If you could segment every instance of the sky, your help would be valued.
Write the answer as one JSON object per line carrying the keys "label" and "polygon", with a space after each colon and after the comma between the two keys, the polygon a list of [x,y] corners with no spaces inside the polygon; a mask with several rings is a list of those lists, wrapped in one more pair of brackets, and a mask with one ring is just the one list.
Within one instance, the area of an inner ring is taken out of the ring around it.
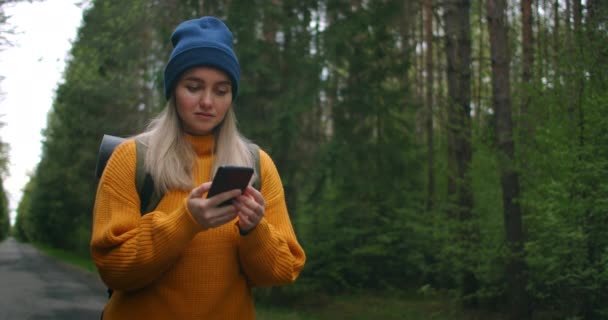
{"label": "sky", "polygon": [[29,174],[35,170],[41,155],[41,131],[46,127],[47,115],[52,106],[55,90],[62,79],[72,41],[76,39],[77,30],[82,20],[82,8],[78,5],[83,0],[44,0],[30,3],[24,2],[2,6],[8,18],[8,26],[3,26],[2,31],[12,27],[14,34],[7,36],[13,45],[0,50],[0,76],[5,77],[0,82],[0,122],[4,123],[4,127],[0,128],[0,138],[10,146],[9,157],[9,176],[3,183],[8,195],[11,212],[11,221],[14,221],[16,208],[22,195],[22,191],[29,179]]}

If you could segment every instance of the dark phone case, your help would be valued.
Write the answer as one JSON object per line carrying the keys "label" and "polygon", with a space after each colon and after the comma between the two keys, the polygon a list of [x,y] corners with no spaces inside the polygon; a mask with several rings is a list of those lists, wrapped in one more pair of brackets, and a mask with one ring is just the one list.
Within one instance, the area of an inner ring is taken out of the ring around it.
{"label": "dark phone case", "polygon": [[[226,166],[220,166],[213,180],[212,185],[208,193],[207,198],[209,198],[213,196],[230,190],[239,189],[244,192],[250,181],[254,171],[252,167]],[[231,203],[232,199],[221,204],[220,207]]]}

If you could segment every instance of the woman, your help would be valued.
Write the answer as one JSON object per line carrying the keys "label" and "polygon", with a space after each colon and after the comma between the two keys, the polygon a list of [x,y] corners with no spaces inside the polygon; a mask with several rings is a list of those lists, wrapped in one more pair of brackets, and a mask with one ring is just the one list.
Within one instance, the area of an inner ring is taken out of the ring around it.
{"label": "woman", "polygon": [[[136,144],[133,138],[119,145],[108,162],[97,191],[91,247],[92,255],[103,281],[114,291],[104,311],[103,319],[255,319],[251,287],[292,283],[298,276],[305,262],[305,255],[295,236],[287,211],[280,177],[270,157],[263,150],[259,151],[261,191],[250,186],[243,192],[234,189],[206,199],[215,171],[221,165],[253,166],[254,160],[246,141],[238,134],[232,103],[237,95],[240,75],[238,61],[232,47],[232,34],[223,22],[212,16],[183,22],[176,29],[171,38],[174,48],[164,72],[166,108],[147,130],[135,138],[148,146],[144,165],[163,197],[154,211],[142,216],[140,212],[140,202],[135,186]],[[219,206],[223,201],[234,198],[232,205]]]}

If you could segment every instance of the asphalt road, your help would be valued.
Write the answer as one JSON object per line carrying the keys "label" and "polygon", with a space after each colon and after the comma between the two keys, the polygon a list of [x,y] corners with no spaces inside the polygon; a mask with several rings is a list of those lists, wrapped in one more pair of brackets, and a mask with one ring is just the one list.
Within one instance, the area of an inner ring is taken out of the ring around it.
{"label": "asphalt road", "polygon": [[10,238],[0,243],[0,320],[27,320],[50,319],[73,320],[80,319],[99,319],[100,313],[106,301],[105,288],[96,275],[58,261],[48,256],[27,244],[20,243]]}

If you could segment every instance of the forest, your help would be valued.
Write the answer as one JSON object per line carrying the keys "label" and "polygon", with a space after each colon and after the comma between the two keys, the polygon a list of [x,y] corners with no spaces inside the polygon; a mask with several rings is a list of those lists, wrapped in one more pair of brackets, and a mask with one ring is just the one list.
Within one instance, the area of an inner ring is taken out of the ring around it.
{"label": "forest", "polygon": [[[295,285],[271,289],[272,300],[287,302],[322,294],[329,297],[347,292],[413,292],[417,294],[446,294],[464,309],[496,311],[513,319],[608,319],[608,91],[608,1],[593,0],[161,0],[91,0],[47,120],[41,160],[25,188],[12,232],[19,240],[50,245],[88,257],[93,206],[97,183],[94,175],[97,153],[103,133],[127,137],[141,131],[164,106],[162,74],[172,48],[168,37],[181,20],[208,15],[222,17],[232,29],[241,66],[240,94],[234,105],[241,131],[271,155],[281,175],[291,218],[308,263]],[[5,238],[9,231],[6,197],[0,187],[0,235]],[[4,146],[0,151],[0,175],[5,177],[7,158]]]}

